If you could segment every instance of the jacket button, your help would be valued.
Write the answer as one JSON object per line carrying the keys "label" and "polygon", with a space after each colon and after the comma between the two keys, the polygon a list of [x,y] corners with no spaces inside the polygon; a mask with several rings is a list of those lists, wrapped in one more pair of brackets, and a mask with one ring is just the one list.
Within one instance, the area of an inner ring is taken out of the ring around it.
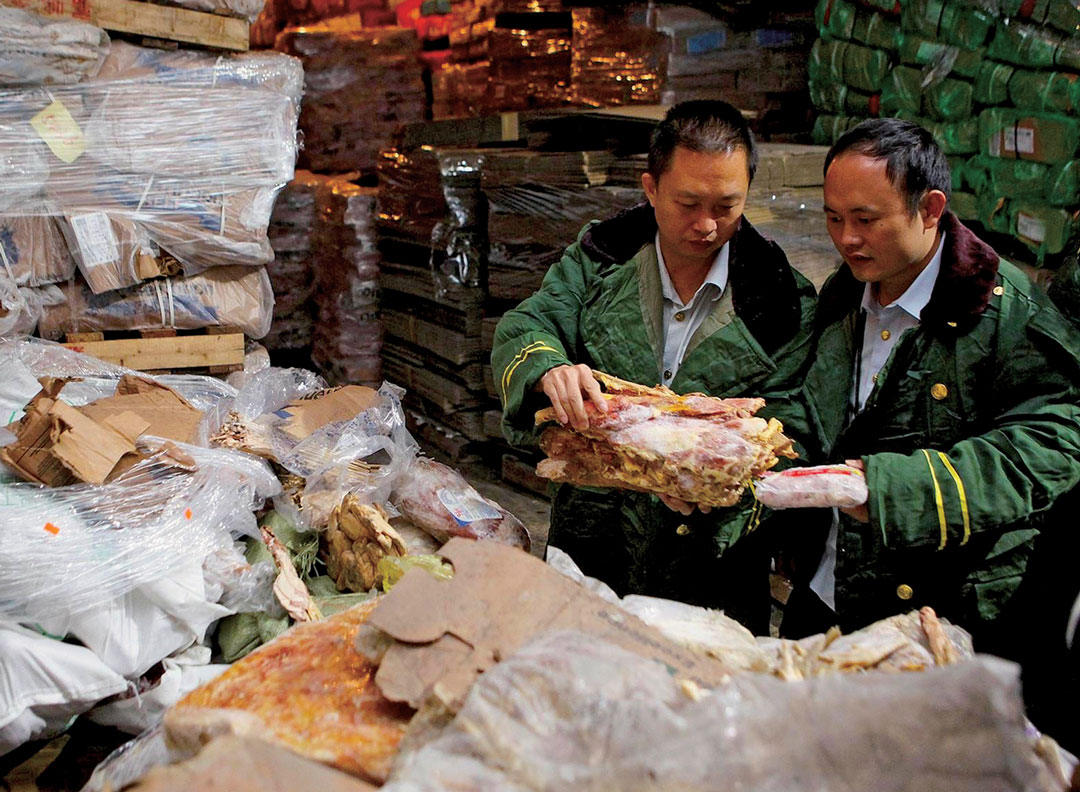
{"label": "jacket button", "polygon": [[948,389],[943,383],[936,383],[931,388],[931,395],[934,399],[939,401],[945,399],[948,395]]}
{"label": "jacket button", "polygon": [[680,524],[676,529],[676,534],[680,536],[686,536],[691,532],[687,524]]}
{"label": "jacket button", "polygon": [[912,587],[906,584],[900,584],[896,590],[896,595],[903,600],[910,600],[913,595],[913,591]]}
{"label": "jacket button", "polygon": [[993,294],[997,296],[1002,296],[1004,293],[1004,287],[999,285],[993,288]]}
{"label": "jacket button", "polygon": [[882,340],[888,340],[892,336],[891,335],[890,331],[886,329],[881,331],[881,336]]}
{"label": "jacket button", "polygon": [[681,322],[685,320],[686,316],[685,312],[680,311],[674,314],[675,321]]}
{"label": "jacket button", "polygon": [[664,378],[667,379],[671,379],[672,375],[672,374],[671,370],[665,370],[663,373]]}

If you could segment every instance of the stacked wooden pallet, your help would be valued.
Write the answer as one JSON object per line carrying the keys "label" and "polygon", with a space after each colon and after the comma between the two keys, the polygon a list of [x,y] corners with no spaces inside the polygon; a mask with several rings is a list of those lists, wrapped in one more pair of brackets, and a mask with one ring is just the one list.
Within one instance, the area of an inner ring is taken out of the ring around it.
{"label": "stacked wooden pallet", "polygon": [[180,331],[173,329],[162,329],[125,332],[101,332],[67,333],[63,345],[68,348],[128,368],[149,373],[203,373],[213,375],[222,375],[243,369],[245,346],[244,334],[234,327],[209,327],[194,331]]}
{"label": "stacked wooden pallet", "polygon": [[43,15],[71,17],[92,23],[110,32],[121,33],[153,40],[197,45],[203,47],[234,51],[247,51],[249,44],[249,24],[246,19],[220,13],[211,13],[178,6],[132,0],[4,0],[7,6],[29,10]]}

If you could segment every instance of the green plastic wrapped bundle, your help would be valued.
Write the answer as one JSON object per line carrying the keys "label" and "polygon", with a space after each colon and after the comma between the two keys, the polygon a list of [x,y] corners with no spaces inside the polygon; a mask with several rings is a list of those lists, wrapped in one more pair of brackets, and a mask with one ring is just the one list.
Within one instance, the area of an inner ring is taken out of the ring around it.
{"label": "green plastic wrapped bundle", "polygon": [[880,91],[888,74],[891,63],[888,53],[883,50],[875,49],[852,43],[847,45],[843,54],[843,81],[853,88],[869,93],[874,93]]}
{"label": "green plastic wrapped bundle", "polygon": [[931,68],[943,75],[951,72],[974,79],[977,75],[986,55],[986,48],[966,49],[950,44],[930,40],[914,34],[903,34],[900,48],[900,58],[903,63]]}
{"label": "green plastic wrapped bundle", "polygon": [[936,120],[949,122],[962,120],[971,116],[973,109],[973,84],[966,81],[948,78],[927,87],[924,94],[924,112]]}
{"label": "green plastic wrapped bundle", "polygon": [[977,202],[977,198],[975,194],[967,192],[954,190],[950,200],[950,207],[955,214],[962,220],[976,220],[978,217]]}
{"label": "green plastic wrapped bundle", "polygon": [[817,145],[831,145],[845,132],[865,119],[857,117],[832,115],[828,114],[819,114],[815,121],[812,133],[812,140]]}
{"label": "green plastic wrapped bundle", "polygon": [[1047,15],[1044,21],[1048,24],[1069,35],[1076,35],[1080,28],[1080,3],[1075,0],[1050,0],[1047,4]]}
{"label": "green plastic wrapped bundle", "polygon": [[1009,86],[1015,67],[1010,65],[987,60],[983,62],[975,81],[973,98],[976,103],[990,106],[1004,104],[1009,102]]}
{"label": "green plastic wrapped bundle", "polygon": [[900,0],[862,0],[862,4],[866,6],[897,17],[901,12],[901,5]]}
{"label": "green plastic wrapped bundle", "polygon": [[1004,197],[987,192],[977,193],[977,216],[979,221],[989,230],[1007,234],[1011,232],[1011,223],[1008,200]]}
{"label": "green plastic wrapped bundle", "polygon": [[955,192],[964,189],[964,171],[966,163],[966,158],[958,156],[951,156],[947,158],[950,171],[952,190]]}
{"label": "green plastic wrapped bundle", "polygon": [[907,66],[899,66],[891,70],[882,89],[880,103],[882,116],[893,116],[903,113],[918,115],[922,108],[923,91],[922,86],[923,74],[921,70]]}
{"label": "green plastic wrapped bundle", "polygon": [[1080,106],[1080,75],[1066,72],[1036,72],[1017,69],[1008,83],[1008,96],[1018,108],[1067,114],[1075,114]]}
{"label": "green plastic wrapped bundle", "polygon": [[900,22],[877,13],[861,12],[855,18],[852,39],[872,47],[894,51],[899,48],[901,36]]}
{"label": "green plastic wrapped bundle", "polygon": [[975,154],[979,149],[979,136],[980,126],[978,118],[971,118],[956,122],[937,122],[913,114],[901,112],[896,117],[916,123],[930,131],[943,152],[948,156]]}
{"label": "green plastic wrapped bundle", "polygon": [[997,22],[993,15],[980,9],[944,0],[907,0],[902,15],[903,30],[928,38],[945,42],[974,50],[984,45]]}
{"label": "green plastic wrapped bundle", "polygon": [[1028,24],[1013,23],[998,25],[993,39],[988,50],[989,57],[1022,66],[1034,68],[1048,68],[1057,66],[1080,71],[1080,39],[1065,37],[1054,31]]}
{"label": "green plastic wrapped bundle", "polygon": [[1004,108],[987,108],[979,115],[979,149],[981,153],[994,157],[1028,160],[1053,164],[1072,160],[1080,144],[1080,120],[1061,115]]}
{"label": "green plastic wrapped bundle", "polygon": [[973,157],[971,164],[972,180],[978,192],[987,192],[1012,198],[1027,197],[1040,197],[1045,194],[1052,166],[1036,162],[1021,160],[994,158],[983,156]]}
{"label": "green plastic wrapped bundle", "polygon": [[849,45],[848,42],[818,38],[812,47],[808,63],[808,72],[810,81],[822,84],[831,82],[844,83],[844,54]]}
{"label": "green plastic wrapped bundle", "polygon": [[841,83],[821,83],[811,80],[809,87],[811,102],[818,111],[835,115],[847,115],[869,117],[878,115],[879,104],[877,96],[856,91]]}
{"label": "green plastic wrapped bundle", "polygon": [[847,40],[852,38],[856,14],[856,7],[845,0],[819,0],[815,10],[815,22],[820,35]]}
{"label": "green plastic wrapped bundle", "polygon": [[1039,258],[1060,253],[1065,249],[1069,242],[1080,230],[1080,210],[1072,210],[1055,207],[1029,200],[1010,201],[1010,225],[1009,232],[1016,236],[1038,254]]}

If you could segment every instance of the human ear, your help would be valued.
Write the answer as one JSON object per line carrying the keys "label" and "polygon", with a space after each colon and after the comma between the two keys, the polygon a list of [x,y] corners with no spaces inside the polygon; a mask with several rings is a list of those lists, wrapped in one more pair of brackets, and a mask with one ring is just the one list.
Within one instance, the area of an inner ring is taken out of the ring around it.
{"label": "human ear", "polygon": [[658,187],[658,183],[651,173],[645,171],[642,175],[642,185],[649,203],[655,207]]}
{"label": "human ear", "polygon": [[923,222],[924,228],[928,229],[937,227],[947,207],[947,198],[943,192],[939,190],[930,190],[923,197],[920,203],[920,212]]}

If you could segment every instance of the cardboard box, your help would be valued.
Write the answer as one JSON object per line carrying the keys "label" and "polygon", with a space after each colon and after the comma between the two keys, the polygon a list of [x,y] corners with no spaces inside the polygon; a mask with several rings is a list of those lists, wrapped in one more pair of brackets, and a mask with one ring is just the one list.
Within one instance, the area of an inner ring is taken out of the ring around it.
{"label": "cardboard box", "polygon": [[360,413],[379,404],[380,398],[376,390],[363,386],[349,385],[328,391],[322,391],[309,397],[291,402],[276,412],[276,416],[285,420],[276,427],[298,443],[323,426],[334,422],[350,420]]}
{"label": "cardboard box", "polygon": [[477,676],[522,646],[535,635],[548,630],[578,630],[612,642],[628,650],[666,664],[673,675],[706,687],[716,687],[731,671],[720,661],[690,652],[614,604],[599,597],[527,553],[496,543],[453,538],[439,552],[454,565],[454,579],[441,581],[421,569],[412,569],[382,600],[367,622],[396,639],[383,658],[375,681],[386,698],[419,707],[430,692],[452,711],[459,709]]}
{"label": "cardboard box", "polygon": [[142,434],[152,434],[171,440],[190,441],[203,414],[172,389],[153,381],[127,375],[120,380],[115,394],[81,407],[73,407],[59,400],[59,394],[69,380],[56,378],[41,378],[42,389],[27,405],[23,419],[7,428],[16,434],[16,440],[0,450],[0,458],[25,479],[50,486],[64,486],[80,482],[103,485],[145,457],[136,449],[135,442]]}

